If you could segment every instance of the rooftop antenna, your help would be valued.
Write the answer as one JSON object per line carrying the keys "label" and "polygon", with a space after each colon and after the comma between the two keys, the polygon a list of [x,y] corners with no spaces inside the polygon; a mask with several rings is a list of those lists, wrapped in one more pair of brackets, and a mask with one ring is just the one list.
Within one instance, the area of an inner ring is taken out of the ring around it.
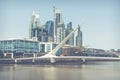
{"label": "rooftop antenna", "polygon": [[53,7],[53,11],[54,23],[54,42],[56,42],[56,26],[55,19],[56,19],[55,15],[56,9],[54,5]]}
{"label": "rooftop antenna", "polygon": [[55,13],[56,9],[54,5],[53,8],[53,12],[54,14],[53,15],[55,20]]}

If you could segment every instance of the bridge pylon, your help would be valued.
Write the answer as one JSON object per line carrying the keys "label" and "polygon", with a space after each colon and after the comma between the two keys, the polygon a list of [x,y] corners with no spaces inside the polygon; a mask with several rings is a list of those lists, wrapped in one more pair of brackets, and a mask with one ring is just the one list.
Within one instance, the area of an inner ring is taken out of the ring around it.
{"label": "bridge pylon", "polygon": [[47,54],[41,57],[51,57],[49,56],[53,57],[56,57],[55,53],[56,55],[56,53],[65,43],[73,34],[76,30],[77,31],[80,26],[78,26],[78,27],[74,29],[70,34],[69,32],[69,35],[60,42],[52,51]]}

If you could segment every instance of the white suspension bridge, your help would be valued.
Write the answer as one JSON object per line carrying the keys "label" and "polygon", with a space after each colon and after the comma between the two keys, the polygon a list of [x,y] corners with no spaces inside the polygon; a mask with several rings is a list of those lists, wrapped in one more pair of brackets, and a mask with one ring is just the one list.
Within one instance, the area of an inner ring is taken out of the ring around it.
{"label": "white suspension bridge", "polygon": [[115,60],[120,61],[120,56],[118,57],[102,57],[88,56],[56,56],[56,53],[65,43],[72,35],[76,30],[77,32],[77,29],[81,26],[79,26],[71,32],[67,37],[56,46],[56,48],[55,48],[50,52],[47,54],[43,56],[37,57],[33,56],[35,57],[21,58],[15,58],[14,60],[14,58],[12,59],[16,62],[14,63],[17,63],[24,60],[32,60],[30,61],[35,62],[37,60],[49,60],[51,64],[52,63],[55,63],[57,59],[58,60],[80,60],[81,62],[81,59],[84,63],[86,60],[110,60],[117,61]]}

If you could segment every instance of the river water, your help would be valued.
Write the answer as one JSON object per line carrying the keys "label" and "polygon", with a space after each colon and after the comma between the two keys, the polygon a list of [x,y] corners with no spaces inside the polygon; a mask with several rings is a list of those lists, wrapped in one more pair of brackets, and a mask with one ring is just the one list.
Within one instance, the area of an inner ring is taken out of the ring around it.
{"label": "river water", "polygon": [[24,64],[0,64],[0,80],[120,80],[120,61],[115,61],[117,62],[91,62],[80,65],[40,65]]}

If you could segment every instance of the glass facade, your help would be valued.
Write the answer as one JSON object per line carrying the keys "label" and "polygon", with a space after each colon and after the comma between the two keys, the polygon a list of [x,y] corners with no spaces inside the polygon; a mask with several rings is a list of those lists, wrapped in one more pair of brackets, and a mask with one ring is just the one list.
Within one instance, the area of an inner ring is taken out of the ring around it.
{"label": "glass facade", "polygon": [[57,26],[59,23],[62,23],[62,12],[60,10],[56,10],[55,13],[55,22]]}
{"label": "glass facade", "polygon": [[54,22],[52,21],[47,21],[45,25],[45,29],[47,30],[48,35],[51,39],[51,41],[54,41]]}
{"label": "glass facade", "polygon": [[48,34],[47,30],[41,27],[36,27],[38,28],[33,28],[32,31],[32,38],[35,37],[39,40],[37,41],[46,42],[48,41]]}
{"label": "glass facade", "polygon": [[39,52],[44,53],[45,51],[45,44],[39,44]]}
{"label": "glass facade", "polygon": [[76,37],[76,46],[78,46],[82,47],[82,32],[79,26],[78,31],[78,35]]}
{"label": "glass facade", "polygon": [[39,51],[39,46],[37,41],[21,40],[2,40],[4,41],[0,41],[0,50],[5,53],[12,53],[10,52],[15,53],[38,53]]}
{"label": "glass facade", "polygon": [[[67,24],[66,35],[67,36],[73,31],[72,26],[72,22],[70,22]],[[66,44],[73,45],[74,45],[74,32],[70,39],[69,38],[66,42]]]}
{"label": "glass facade", "polygon": [[36,53],[43,54],[44,53],[45,54],[51,52],[58,44],[57,43],[49,42],[42,42],[30,40],[22,39],[15,39],[11,40],[1,40],[0,43],[0,51],[2,51],[4,53],[11,53],[22,54],[20,53],[25,54],[32,54]]}
{"label": "glass facade", "polygon": [[61,25],[60,23],[57,27],[56,40],[57,43],[61,42],[65,37],[65,26],[63,22]]}
{"label": "glass facade", "polygon": [[33,32],[33,28],[37,28],[39,26],[40,22],[39,23],[40,18],[39,20],[39,15],[33,11],[31,18],[30,27],[29,34],[29,38],[31,38],[35,35],[33,35],[34,33]]}
{"label": "glass facade", "polygon": [[48,40],[48,34],[46,29],[45,31],[45,26],[44,25],[40,25],[39,15],[37,13],[33,12],[31,19],[30,27],[29,32],[29,38],[32,39],[37,39],[39,41],[43,42],[47,42]]}
{"label": "glass facade", "polygon": [[61,14],[60,13],[56,13],[56,22],[57,24],[60,23]]}

